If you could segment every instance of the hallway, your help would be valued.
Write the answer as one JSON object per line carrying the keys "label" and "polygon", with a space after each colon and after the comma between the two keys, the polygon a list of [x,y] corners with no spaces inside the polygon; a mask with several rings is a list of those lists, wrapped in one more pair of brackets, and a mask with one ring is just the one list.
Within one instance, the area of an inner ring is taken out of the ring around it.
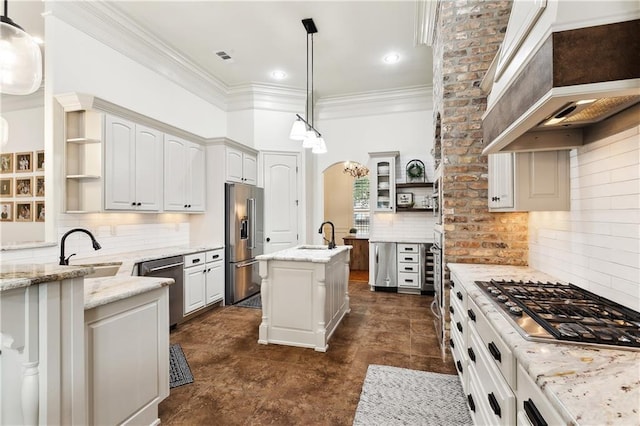
{"label": "hallway", "polygon": [[368,365],[379,364],[451,374],[456,373],[451,357],[441,358],[430,309],[432,297],[370,291],[364,277],[352,275],[349,287],[351,312],[344,319],[331,339],[326,354],[309,349],[257,343],[261,310],[231,306],[216,309],[180,326],[171,333],[171,343],[180,343],[193,373],[194,383],[171,389],[171,394],[160,406],[160,417],[163,424],[222,425],[272,424],[283,425],[351,425]]}

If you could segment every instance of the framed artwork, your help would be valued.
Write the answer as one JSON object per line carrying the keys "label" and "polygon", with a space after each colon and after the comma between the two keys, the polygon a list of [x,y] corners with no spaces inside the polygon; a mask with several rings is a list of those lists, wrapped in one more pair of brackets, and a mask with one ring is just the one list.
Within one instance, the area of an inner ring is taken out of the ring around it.
{"label": "framed artwork", "polygon": [[36,176],[35,179],[35,196],[38,197],[44,197],[45,195],[45,180],[44,176]]}
{"label": "framed artwork", "polygon": [[29,222],[33,220],[32,203],[30,202],[16,202],[15,221],[20,222]]}
{"label": "framed artwork", "polygon": [[29,197],[33,196],[32,177],[26,178],[16,178],[16,184],[15,197]]}
{"label": "framed artwork", "polygon": [[35,221],[38,222],[44,222],[45,220],[45,202],[43,201],[39,201],[35,202]]}
{"label": "framed artwork", "polygon": [[38,171],[44,171],[44,163],[45,155],[44,150],[39,150],[41,151],[36,151],[36,166],[35,170]]}
{"label": "framed artwork", "polygon": [[13,196],[13,178],[4,178],[0,179],[0,198],[8,198]]}
{"label": "framed artwork", "polygon": [[0,155],[0,173],[13,173],[13,153],[3,153],[1,154]]}
{"label": "framed artwork", "polygon": [[25,172],[29,172],[33,171],[33,152],[23,152],[15,154],[15,173]]}
{"label": "framed artwork", "polygon": [[10,222],[14,220],[14,203],[12,202],[0,202],[0,221]]}

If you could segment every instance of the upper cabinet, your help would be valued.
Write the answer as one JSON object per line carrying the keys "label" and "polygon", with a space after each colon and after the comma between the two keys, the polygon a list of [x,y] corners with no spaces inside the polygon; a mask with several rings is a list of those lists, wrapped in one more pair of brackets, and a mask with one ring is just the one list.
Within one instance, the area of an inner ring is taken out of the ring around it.
{"label": "upper cabinet", "polygon": [[257,185],[257,155],[253,153],[242,151],[238,149],[230,147],[226,147],[226,180],[230,182],[235,182],[253,185]]}
{"label": "upper cabinet", "polygon": [[105,119],[105,210],[123,210],[160,211],[162,207],[163,149],[163,136],[160,131],[140,125],[128,120],[118,117],[107,115]]}
{"label": "upper cabinet", "polygon": [[165,158],[164,163],[164,211],[201,212],[205,210],[205,155],[203,146],[177,137],[165,134],[164,141]]}
{"label": "upper cabinet", "polygon": [[399,154],[397,151],[390,152],[370,153],[371,161],[370,185],[371,189],[370,192],[371,200],[370,205],[372,210],[378,212],[395,212],[396,208],[395,198],[396,196],[396,161]]}
{"label": "upper cabinet", "polygon": [[546,211],[569,210],[570,206],[569,191],[569,151],[547,151],[492,154],[488,156],[489,179],[488,184],[488,205],[490,211]]}

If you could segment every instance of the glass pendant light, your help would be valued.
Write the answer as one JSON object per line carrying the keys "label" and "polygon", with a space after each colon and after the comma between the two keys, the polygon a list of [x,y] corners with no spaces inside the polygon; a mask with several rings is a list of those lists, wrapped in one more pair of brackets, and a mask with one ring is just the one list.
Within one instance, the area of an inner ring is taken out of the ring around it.
{"label": "glass pendant light", "polygon": [[320,138],[316,138],[316,142],[314,146],[313,145],[312,153],[315,154],[322,154],[327,153],[327,149],[326,144],[323,138],[319,137]]}
{"label": "glass pendant light", "polygon": [[40,87],[42,79],[42,57],[40,48],[33,38],[7,16],[8,0],[4,0],[4,15],[0,17],[0,93],[15,95],[27,95],[33,93]]}
{"label": "glass pendant light", "polygon": [[303,148],[313,148],[316,144],[317,138],[316,133],[312,130],[310,130],[306,132],[306,133],[302,143]]}
{"label": "glass pendant light", "polygon": [[295,140],[304,140],[306,136],[306,125],[301,118],[297,118],[294,122],[290,133],[290,139]]}

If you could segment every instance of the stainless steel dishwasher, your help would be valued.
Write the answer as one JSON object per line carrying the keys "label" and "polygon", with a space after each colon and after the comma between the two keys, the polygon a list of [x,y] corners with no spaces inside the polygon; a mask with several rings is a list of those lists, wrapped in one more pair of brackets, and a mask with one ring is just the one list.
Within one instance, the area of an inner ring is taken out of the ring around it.
{"label": "stainless steel dishwasher", "polygon": [[144,276],[168,278],[174,279],[175,283],[169,286],[169,314],[170,328],[181,322],[183,318],[183,267],[184,263],[182,255],[144,262],[140,264],[139,272],[140,276]]}

